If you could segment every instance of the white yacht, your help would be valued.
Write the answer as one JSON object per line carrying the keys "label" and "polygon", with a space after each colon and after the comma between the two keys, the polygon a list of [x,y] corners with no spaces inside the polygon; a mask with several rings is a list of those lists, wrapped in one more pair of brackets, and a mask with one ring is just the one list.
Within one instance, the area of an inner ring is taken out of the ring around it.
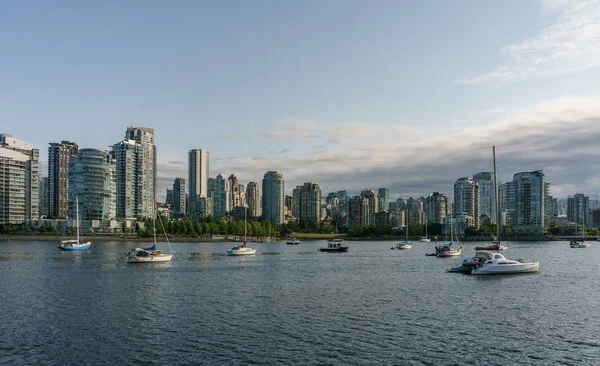
{"label": "white yacht", "polygon": [[431,242],[431,239],[426,237],[420,237],[419,240],[419,242]]}
{"label": "white yacht", "polygon": [[[153,219],[154,242],[152,247],[146,248],[136,248],[127,253],[125,261],[128,263],[148,263],[169,262],[172,258],[175,253],[172,249],[171,245],[166,234],[166,231],[159,215],[159,220],[163,229],[164,235],[170,249],[170,253],[163,253],[161,250],[157,249],[156,230],[155,219]],[[155,215],[156,218],[156,212]]]}
{"label": "white yacht", "polygon": [[293,237],[292,239],[286,242],[289,245],[296,245],[300,244],[300,240],[296,239],[298,238]]}
{"label": "white yacht", "polygon": [[538,272],[539,266],[539,262],[524,262],[521,260],[512,260],[506,259],[501,253],[491,253],[493,254],[492,258],[487,260],[475,268],[470,272],[475,275],[485,275],[506,274],[510,274],[533,273]]}
{"label": "white yacht", "polygon": [[578,241],[574,240],[570,242],[570,248],[587,248],[591,246],[591,243],[583,241]]}

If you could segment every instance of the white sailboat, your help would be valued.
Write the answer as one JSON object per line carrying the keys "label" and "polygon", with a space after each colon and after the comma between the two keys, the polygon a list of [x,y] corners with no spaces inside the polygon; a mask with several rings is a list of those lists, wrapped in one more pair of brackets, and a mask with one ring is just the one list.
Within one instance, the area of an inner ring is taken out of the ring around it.
{"label": "white sailboat", "polygon": [[227,256],[239,256],[254,255],[257,249],[248,247],[246,246],[247,240],[247,207],[248,206],[244,205],[244,241],[242,245],[235,246],[229,250],[227,250]]}
{"label": "white sailboat", "polygon": [[[538,272],[539,268],[539,262],[527,262],[520,260],[512,260],[505,258],[501,253],[493,253],[492,258],[486,260],[481,264],[472,269],[471,273],[477,275],[511,274],[530,273]],[[501,244],[499,220],[497,225],[496,225],[498,245],[499,247]],[[494,172],[496,172],[495,165],[495,146],[493,147],[494,167]],[[498,214],[498,208],[497,210],[497,216]]]}
{"label": "white sailboat", "polygon": [[75,199],[76,211],[76,235],[77,235],[76,239],[63,240],[58,247],[62,250],[68,251],[83,250],[89,250],[92,244],[90,240],[84,243],[80,241],[80,226],[78,204],[78,199],[77,195]]}
{"label": "white sailboat", "polygon": [[405,211],[405,224],[406,222],[405,230],[406,238],[405,240],[398,243],[397,244],[395,248],[396,249],[411,249],[412,247],[412,241],[411,243],[408,239],[408,228],[409,230],[408,223],[408,219]]}
{"label": "white sailboat", "polygon": [[[174,254],[166,233],[166,231],[159,215],[159,220],[163,229],[164,234],[170,250],[170,253],[164,253],[159,249],[157,249],[155,218],[153,218],[153,224],[154,242],[152,247],[146,248],[136,248],[131,250],[126,256],[126,263],[149,263],[170,262]],[[156,211],[154,216],[156,216]]]}
{"label": "white sailboat", "polygon": [[462,246],[457,248],[454,244],[458,244],[458,237],[456,237],[456,243],[454,241],[454,235],[455,235],[453,227],[453,215],[451,212],[450,217],[451,230],[450,237],[450,241],[442,245],[436,247],[436,253],[437,257],[452,257],[461,255],[463,249]]}

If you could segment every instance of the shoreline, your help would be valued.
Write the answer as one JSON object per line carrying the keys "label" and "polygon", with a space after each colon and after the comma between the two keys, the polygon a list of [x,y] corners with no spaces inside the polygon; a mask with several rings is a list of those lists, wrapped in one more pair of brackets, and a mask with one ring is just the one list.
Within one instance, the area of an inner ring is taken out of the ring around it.
{"label": "shoreline", "polygon": [[[65,235],[25,235],[21,234],[15,235],[8,235],[4,234],[0,236],[0,242],[17,241],[58,241],[62,240],[73,239],[73,236]],[[82,239],[99,242],[115,241],[116,242],[153,242],[153,237],[143,237],[133,236],[129,237],[125,236],[90,235],[81,236]],[[224,242],[242,242],[242,240],[231,237],[208,238],[178,237],[169,236],[168,240],[172,242],[194,242],[201,243]],[[260,242],[264,243],[276,243],[280,241],[269,239],[264,240]],[[157,237],[157,242],[165,242],[164,237],[161,238]]]}

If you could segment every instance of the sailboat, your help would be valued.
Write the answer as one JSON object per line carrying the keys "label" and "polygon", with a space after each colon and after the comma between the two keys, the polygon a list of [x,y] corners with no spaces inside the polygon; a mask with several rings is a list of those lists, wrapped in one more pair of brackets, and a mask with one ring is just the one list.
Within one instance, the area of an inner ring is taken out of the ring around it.
{"label": "sailboat", "polygon": [[154,242],[152,247],[146,248],[136,248],[131,250],[126,256],[126,263],[146,263],[169,262],[172,258],[174,254],[170,243],[167,236],[166,231],[159,215],[159,220],[163,229],[164,235],[169,247],[171,253],[164,253],[159,249],[157,249],[156,231],[155,218],[157,214],[156,211],[153,220],[153,224]]}
{"label": "sailboat", "polygon": [[503,245],[502,246],[500,242],[499,229],[501,222],[499,212],[499,202],[498,195],[497,176],[495,155],[495,147],[493,147],[493,159],[494,173],[495,195],[495,203],[496,209],[495,216],[496,214],[497,239],[488,245],[480,246],[476,246],[475,249],[477,251],[481,250],[486,251],[504,251],[508,250],[508,246]]}
{"label": "sailboat", "polygon": [[253,255],[256,253],[256,249],[251,248],[246,246],[247,238],[247,219],[246,215],[247,211],[247,207],[248,206],[244,205],[244,241],[242,245],[235,246],[231,249],[226,251],[228,256],[238,256]]}
{"label": "sailboat", "polygon": [[570,248],[587,248],[591,246],[591,243],[585,241],[585,231],[582,224],[582,239],[581,241],[573,240],[570,241]]}
{"label": "sailboat", "polygon": [[[532,273],[538,272],[539,266],[539,262],[525,262],[521,260],[512,260],[505,258],[501,253],[491,253],[492,257],[477,265],[472,269],[471,273],[477,275],[509,274]],[[499,219],[496,227],[496,234],[498,242],[497,245],[501,247],[500,230]],[[494,177],[496,180],[495,153],[495,146],[493,147],[494,167]],[[496,200],[497,214],[498,216],[498,205]]]}
{"label": "sailboat", "polygon": [[427,229],[427,221],[426,217],[424,217],[425,227],[425,236],[419,238],[419,242],[431,242],[431,239],[428,238]]}
{"label": "sailboat", "polygon": [[80,241],[80,227],[79,218],[78,201],[78,197],[75,198],[76,212],[76,232],[77,238],[75,239],[65,240],[61,241],[60,246],[57,247],[63,250],[68,251],[83,250],[89,250],[92,244],[90,241],[84,243]]}
{"label": "sailboat", "polygon": [[[463,249],[462,246],[458,248],[455,246],[454,237],[455,234],[453,228],[453,214],[451,214],[450,219],[451,227],[450,238],[449,242],[439,246],[435,246],[437,257],[450,257],[457,256],[461,255]],[[456,237],[456,243],[458,243],[458,237]]]}
{"label": "sailboat", "polygon": [[404,241],[402,241],[396,245],[395,249],[411,249],[412,247],[412,242],[408,241],[408,228],[409,230],[408,223],[408,219],[406,213],[405,214],[405,220],[406,224],[405,228],[406,238]]}

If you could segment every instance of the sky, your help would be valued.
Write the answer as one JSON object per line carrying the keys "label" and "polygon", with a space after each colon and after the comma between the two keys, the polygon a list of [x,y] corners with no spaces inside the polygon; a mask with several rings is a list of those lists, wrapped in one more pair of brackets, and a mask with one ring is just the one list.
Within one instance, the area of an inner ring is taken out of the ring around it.
{"label": "sky", "polygon": [[390,188],[392,197],[419,197],[437,190],[450,196],[456,179],[493,169],[492,146],[496,146],[499,181],[508,181],[517,172],[543,169],[556,198],[585,192],[593,199],[600,190],[600,0],[398,1],[308,0],[296,1],[262,0],[250,1],[78,1],[0,1],[0,131],[34,144],[45,167],[49,142],[74,141],[82,148],[108,148],[123,139],[127,126],[154,127],[158,154],[158,201],[176,176],[187,178],[187,152],[198,147],[210,151],[210,176],[235,174],[241,182],[260,181],[267,170],[282,172],[288,195],[295,186],[310,181],[320,184],[323,193],[345,189],[354,194],[363,189]]}

